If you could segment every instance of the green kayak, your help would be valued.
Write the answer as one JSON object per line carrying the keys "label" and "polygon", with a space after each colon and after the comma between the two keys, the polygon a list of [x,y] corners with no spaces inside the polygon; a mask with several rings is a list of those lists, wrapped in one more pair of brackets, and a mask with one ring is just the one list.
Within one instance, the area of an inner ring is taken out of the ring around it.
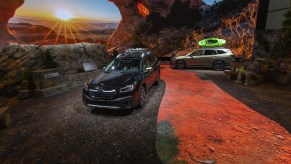
{"label": "green kayak", "polygon": [[226,42],[227,41],[223,39],[213,38],[207,38],[209,39],[205,39],[198,42],[198,45],[204,47],[218,47],[223,46]]}

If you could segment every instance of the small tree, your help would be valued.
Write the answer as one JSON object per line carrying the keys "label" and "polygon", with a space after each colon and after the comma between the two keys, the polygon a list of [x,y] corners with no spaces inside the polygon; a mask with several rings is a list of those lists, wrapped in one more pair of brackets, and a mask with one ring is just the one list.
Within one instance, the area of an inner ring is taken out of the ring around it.
{"label": "small tree", "polygon": [[203,31],[203,29],[198,30],[200,31],[193,31],[192,34],[186,36],[185,40],[183,41],[182,42],[183,49],[195,48],[199,48],[198,42],[203,39],[204,39],[206,35]]}
{"label": "small tree", "polygon": [[291,10],[289,9],[285,15],[285,19],[282,24],[283,28],[282,30],[283,32],[283,38],[275,45],[273,53],[275,53],[274,54],[273,58],[277,59],[278,58],[282,58],[291,57],[291,46],[290,48],[291,40]]}
{"label": "small tree", "polygon": [[42,65],[44,69],[49,69],[58,67],[58,65],[55,61],[55,57],[51,56],[49,50],[47,50],[44,54],[43,53],[41,57],[42,61]]}

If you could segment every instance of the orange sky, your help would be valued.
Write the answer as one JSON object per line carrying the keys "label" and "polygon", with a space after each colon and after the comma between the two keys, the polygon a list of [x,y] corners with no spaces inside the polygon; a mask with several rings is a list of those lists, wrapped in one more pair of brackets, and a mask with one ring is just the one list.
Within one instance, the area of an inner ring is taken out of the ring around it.
{"label": "orange sky", "polygon": [[80,18],[97,20],[118,21],[121,19],[120,13],[116,6],[112,3],[106,0],[51,0],[26,0],[23,6],[20,7],[16,12],[15,16],[21,16],[41,18],[50,18],[48,19],[56,18],[56,12],[61,10],[71,14],[72,18]]}

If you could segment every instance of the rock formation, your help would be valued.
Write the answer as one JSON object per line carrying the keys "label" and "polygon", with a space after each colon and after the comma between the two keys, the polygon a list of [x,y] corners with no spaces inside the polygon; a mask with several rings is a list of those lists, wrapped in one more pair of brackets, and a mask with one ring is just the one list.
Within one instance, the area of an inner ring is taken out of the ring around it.
{"label": "rock formation", "polygon": [[[161,16],[166,17],[170,12],[175,0],[108,0],[114,3],[120,11],[122,18],[116,31],[114,32],[109,41],[107,47],[110,50],[118,49],[122,50],[132,45],[134,33],[136,28],[140,23],[145,21],[145,14],[141,12],[140,7],[142,7],[144,11],[151,13],[151,12],[155,12],[160,14]],[[24,3],[24,0],[0,0],[0,8],[1,12],[0,17],[0,31],[1,37],[0,46],[0,50],[8,43],[13,42],[17,42],[15,38],[11,35],[7,29],[7,24],[10,18],[13,17],[16,10],[19,7]],[[191,6],[201,6],[201,0],[180,0],[182,2],[187,2],[189,1]]]}
{"label": "rock formation", "polygon": [[99,44],[81,43],[76,44],[56,45],[37,46],[37,45],[8,44],[7,48],[6,46],[0,54],[0,90],[9,87],[13,85],[17,85],[25,77],[27,72],[37,70],[43,68],[43,55],[48,54],[53,57],[58,66],[62,71],[64,75],[68,75],[72,74],[77,73],[83,70],[83,63],[90,62],[94,62],[100,67],[108,63],[110,59],[106,49],[104,45]]}
{"label": "rock formation", "polygon": [[17,42],[16,38],[11,35],[7,29],[7,26],[9,19],[13,17],[17,8],[19,8],[24,2],[24,0],[0,0],[0,37],[1,35],[0,44],[0,51],[8,43],[13,42]]}
{"label": "rock formation", "polygon": [[[150,13],[153,12],[160,13],[161,16],[166,17],[170,12],[171,8],[176,0],[120,0],[108,0],[114,3],[118,8],[120,11],[122,18],[122,19],[117,29],[113,34],[110,39],[107,46],[108,50],[111,51],[115,49],[118,50],[122,50],[132,44],[132,38],[133,38],[136,27],[141,23],[145,21],[145,18],[142,13],[139,13],[138,4],[144,5],[143,6],[147,9],[148,9]],[[190,0],[190,4],[192,6],[199,6],[203,3],[202,2],[201,0]],[[189,1],[189,0],[179,0],[183,2]]]}

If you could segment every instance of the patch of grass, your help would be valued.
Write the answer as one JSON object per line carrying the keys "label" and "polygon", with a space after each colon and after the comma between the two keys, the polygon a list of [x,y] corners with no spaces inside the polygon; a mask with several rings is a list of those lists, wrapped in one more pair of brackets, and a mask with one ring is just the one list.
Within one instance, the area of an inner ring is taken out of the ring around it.
{"label": "patch of grass", "polygon": [[202,80],[211,80],[211,78],[201,73],[200,72],[197,76]]}
{"label": "patch of grass", "polygon": [[187,162],[186,161],[176,160],[176,157],[179,151],[178,147],[179,141],[179,140],[175,134],[175,132],[170,122],[159,122],[157,128],[157,138],[156,145],[157,151],[159,155],[161,161],[165,164],[187,164]]}

